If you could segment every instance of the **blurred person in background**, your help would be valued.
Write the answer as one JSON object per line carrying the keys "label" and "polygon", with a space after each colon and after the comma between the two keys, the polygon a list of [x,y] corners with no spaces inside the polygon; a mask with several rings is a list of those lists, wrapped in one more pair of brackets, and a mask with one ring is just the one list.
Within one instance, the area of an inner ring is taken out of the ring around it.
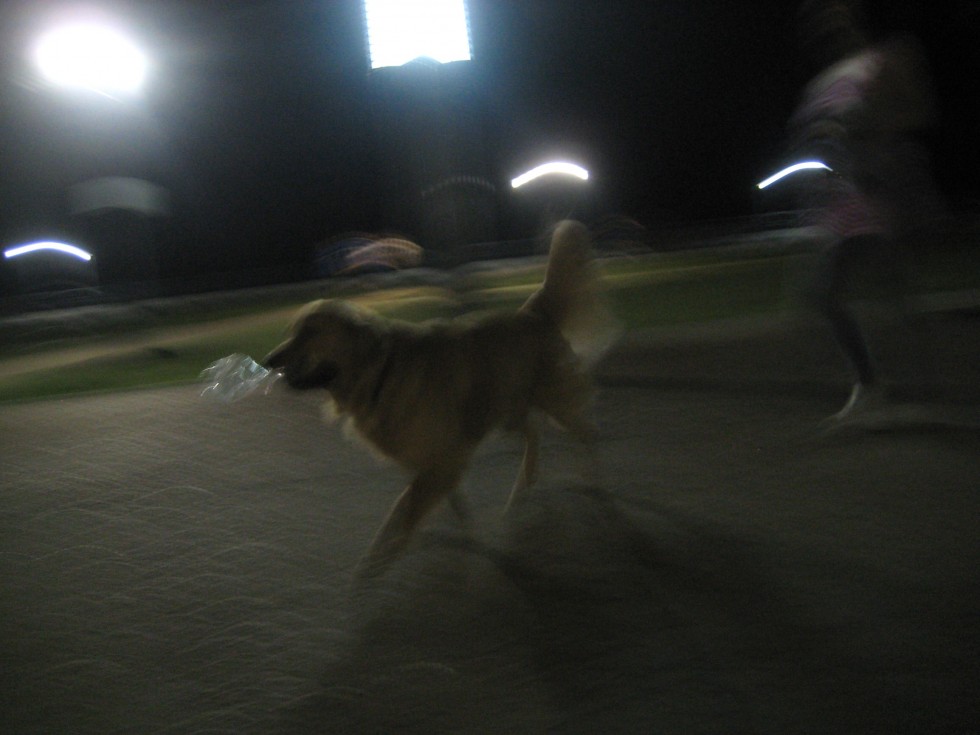
{"label": "blurred person in background", "polygon": [[942,207],[930,173],[929,156],[921,138],[937,122],[936,106],[924,56],[915,38],[900,34],[873,43],[862,28],[859,3],[845,0],[806,0],[799,9],[803,51],[821,70],[804,89],[800,104],[790,120],[791,142],[796,153],[821,160],[831,170],[813,180],[805,195],[811,224],[821,228],[823,245],[807,296],[829,321],[835,337],[854,370],[856,380],[845,406],[830,419],[835,422],[885,402],[886,393],[864,334],[847,300],[856,275],[873,275],[902,306],[903,314],[908,314],[910,247],[935,234]]}

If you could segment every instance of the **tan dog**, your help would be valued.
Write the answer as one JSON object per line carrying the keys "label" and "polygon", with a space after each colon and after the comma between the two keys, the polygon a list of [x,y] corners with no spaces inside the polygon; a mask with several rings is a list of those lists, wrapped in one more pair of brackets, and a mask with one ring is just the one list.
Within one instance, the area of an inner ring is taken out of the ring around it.
{"label": "tan dog", "polygon": [[587,368],[588,347],[593,347],[591,357],[609,344],[610,323],[600,301],[588,230],[578,222],[564,221],[554,231],[544,283],[518,311],[471,320],[463,319],[419,325],[391,321],[341,302],[317,301],[306,306],[295,319],[290,337],[263,360],[268,368],[281,370],[293,389],[327,389],[339,414],[349,416],[357,433],[383,454],[415,474],[414,479],[393,505],[361,566],[359,577],[378,575],[405,546],[418,523],[441,500],[446,497],[464,522],[470,517],[458,488],[461,477],[479,443],[492,430],[500,428],[523,433],[525,443],[524,457],[507,508],[535,481],[538,456],[538,435],[529,418],[534,410],[542,412],[585,444],[592,446],[595,431],[587,413],[593,391]]}

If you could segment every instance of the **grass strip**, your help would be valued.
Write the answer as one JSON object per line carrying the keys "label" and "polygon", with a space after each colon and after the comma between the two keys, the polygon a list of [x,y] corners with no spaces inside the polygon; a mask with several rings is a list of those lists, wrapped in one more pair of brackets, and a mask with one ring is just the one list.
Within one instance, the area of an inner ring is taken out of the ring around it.
{"label": "grass strip", "polygon": [[[124,339],[84,342],[71,349],[38,352],[36,369],[6,370],[0,360],[0,403],[64,395],[191,383],[208,364],[230,353],[247,353],[258,359],[283,338],[291,312],[301,304],[262,304],[257,312],[244,312],[218,320],[206,313],[196,323],[185,315],[168,327],[128,335]],[[614,258],[602,262],[602,273],[613,312],[627,330],[676,325],[778,312],[795,306],[798,281],[806,271],[806,256],[785,254],[735,259],[678,254],[655,258]],[[480,310],[517,308],[542,281],[544,262],[508,269],[481,269],[460,277],[457,289],[426,286],[359,292],[345,288],[346,297],[390,317],[416,322]],[[945,259],[932,263],[919,282],[930,290],[976,286],[975,255],[963,252],[951,263]],[[19,358],[29,364],[31,356]]]}

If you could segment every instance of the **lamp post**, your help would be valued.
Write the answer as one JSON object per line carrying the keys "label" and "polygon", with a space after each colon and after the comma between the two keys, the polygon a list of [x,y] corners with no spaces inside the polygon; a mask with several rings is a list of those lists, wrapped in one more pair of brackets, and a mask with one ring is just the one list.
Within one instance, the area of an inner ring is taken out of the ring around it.
{"label": "lamp post", "polygon": [[[148,57],[126,32],[109,19],[77,16],[63,17],[39,34],[30,52],[37,75],[47,89],[58,93],[63,105],[70,105],[66,133],[73,147],[66,160],[81,160],[76,169],[61,175],[70,182],[67,193],[68,213],[97,257],[101,284],[125,295],[140,295],[159,275],[155,218],[169,213],[168,192],[138,176],[125,175],[107,176],[96,174],[110,168],[129,175],[146,166],[145,145],[120,145],[117,136],[122,132],[135,135],[129,120],[119,121],[122,112],[142,122],[141,95],[152,66]],[[107,165],[106,155],[118,161]],[[137,157],[125,151],[141,151]]]}
{"label": "lamp post", "polygon": [[371,70],[372,102],[376,116],[380,182],[386,225],[409,230],[425,248],[427,262],[441,265],[455,262],[460,246],[496,239],[498,227],[498,194],[490,168],[490,149],[484,87],[472,60],[465,0],[365,0],[365,21]]}

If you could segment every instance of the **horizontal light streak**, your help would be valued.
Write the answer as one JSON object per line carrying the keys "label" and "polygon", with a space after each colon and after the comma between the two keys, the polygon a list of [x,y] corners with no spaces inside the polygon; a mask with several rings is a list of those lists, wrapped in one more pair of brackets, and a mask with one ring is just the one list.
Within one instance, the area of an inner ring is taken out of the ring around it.
{"label": "horizontal light streak", "polygon": [[820,161],[804,161],[787,167],[758,183],[757,188],[764,189],[783,178],[787,176],[802,170],[821,169],[831,171],[830,167]]}
{"label": "horizontal light streak", "polygon": [[84,261],[89,261],[93,257],[90,253],[78,247],[65,243],[49,241],[43,241],[9,248],[4,251],[4,256],[9,259],[40,251],[54,251],[64,253],[72,256]]}
{"label": "horizontal light streak", "polygon": [[586,180],[590,177],[588,171],[582,167],[576,164],[568,162],[550,162],[538,166],[511,180],[511,186],[516,189],[542,176],[556,174],[572,176],[581,180]]}

